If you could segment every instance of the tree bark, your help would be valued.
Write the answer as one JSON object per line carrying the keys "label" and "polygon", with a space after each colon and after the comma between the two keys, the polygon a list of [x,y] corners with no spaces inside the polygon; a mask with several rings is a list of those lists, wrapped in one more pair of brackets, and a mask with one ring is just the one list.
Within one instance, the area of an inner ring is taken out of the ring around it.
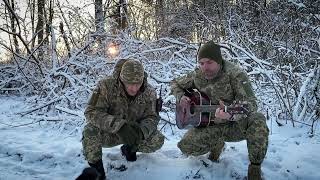
{"label": "tree bark", "polygon": [[[38,17],[38,20],[36,30],[37,35],[38,39],[38,45],[42,45],[41,44],[43,40],[44,28],[44,15],[45,11],[44,10],[45,0],[38,0],[38,15],[37,13]],[[44,49],[40,48],[39,49],[38,57],[41,62],[43,59],[43,50]]]}
{"label": "tree bark", "polygon": [[[15,21],[16,22],[13,14],[11,13],[9,14],[10,18],[11,26],[11,31],[13,32],[12,36],[14,44],[15,50],[15,51],[18,55],[20,52],[18,41],[16,33],[17,33],[16,29],[16,25]],[[15,10],[15,1],[13,0],[11,2],[11,6],[13,10],[14,12]]]}
{"label": "tree bark", "polygon": [[155,13],[155,18],[157,19],[156,22],[156,36],[158,40],[161,36],[161,33],[164,29],[165,23],[165,15],[164,4],[163,0],[156,0]]}
{"label": "tree bark", "polygon": [[30,10],[31,24],[31,28],[32,36],[31,49],[33,49],[35,45],[35,37],[34,39],[35,35],[35,0],[29,0],[28,3],[29,7],[30,5]]}
{"label": "tree bark", "polygon": [[68,56],[70,59],[71,55],[71,50],[67,36],[64,30],[63,22],[60,22],[59,29],[60,29],[60,33],[61,33],[65,43],[68,53]]}
{"label": "tree bark", "polygon": [[104,27],[104,16],[103,9],[102,0],[95,0],[94,5],[95,3],[95,23],[96,33],[101,33],[105,32]]}
{"label": "tree bark", "polygon": [[128,16],[127,8],[127,4],[125,0],[119,0],[118,12],[119,12],[118,24],[118,28],[119,30],[123,30],[127,28],[127,14]]}
{"label": "tree bark", "polygon": [[44,13],[45,17],[45,19],[46,25],[45,23],[46,31],[46,37],[44,41],[45,41],[44,44],[47,45],[49,44],[49,38],[51,35],[51,28],[52,30],[51,26],[52,28],[53,13],[54,13],[53,8],[54,0],[50,0],[48,9],[49,13],[48,15],[50,16],[47,16],[46,12]]}

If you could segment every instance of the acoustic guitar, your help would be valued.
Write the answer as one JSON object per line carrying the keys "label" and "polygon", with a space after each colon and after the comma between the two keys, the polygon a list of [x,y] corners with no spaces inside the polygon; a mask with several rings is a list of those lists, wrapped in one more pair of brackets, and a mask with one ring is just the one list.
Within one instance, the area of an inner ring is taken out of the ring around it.
{"label": "acoustic guitar", "polygon": [[[216,109],[218,108],[222,109],[226,112],[230,113],[231,115],[238,114],[249,114],[248,105],[246,102],[235,102],[228,106],[224,104],[221,100],[219,105],[211,104],[209,97],[205,93],[201,92],[196,89],[186,89],[184,95],[190,98],[190,102],[186,105],[182,105],[177,102],[176,105],[176,124],[179,129],[185,129],[189,127],[204,127],[212,125]],[[228,120],[231,121],[233,120]]]}

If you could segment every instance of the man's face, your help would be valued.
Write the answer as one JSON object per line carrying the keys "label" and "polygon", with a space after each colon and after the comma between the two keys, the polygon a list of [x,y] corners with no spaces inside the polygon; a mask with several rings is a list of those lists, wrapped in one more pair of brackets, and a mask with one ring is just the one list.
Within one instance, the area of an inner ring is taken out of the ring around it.
{"label": "man's face", "polygon": [[203,58],[201,59],[200,59],[198,63],[200,68],[200,69],[204,75],[206,79],[210,80],[211,79],[212,79],[217,75],[219,71],[221,66],[216,62],[207,58]]}
{"label": "man's face", "polygon": [[140,88],[142,85],[142,83],[133,84],[123,83],[125,87],[125,89],[128,95],[133,96],[135,96],[138,92]]}

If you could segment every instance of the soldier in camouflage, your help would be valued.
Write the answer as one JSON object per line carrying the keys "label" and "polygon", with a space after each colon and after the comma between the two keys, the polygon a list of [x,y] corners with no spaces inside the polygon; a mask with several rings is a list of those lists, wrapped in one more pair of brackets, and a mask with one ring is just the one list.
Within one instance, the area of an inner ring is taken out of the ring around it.
{"label": "soldier in camouflage", "polygon": [[236,101],[247,101],[249,106],[250,111],[249,115],[239,114],[233,116],[219,108],[215,111],[215,116],[210,120],[214,122],[212,126],[202,128],[190,128],[178,144],[179,148],[184,154],[198,156],[210,152],[209,159],[217,162],[220,155],[223,150],[225,142],[235,142],[243,140],[247,140],[247,145],[250,163],[248,170],[248,179],[251,180],[261,179],[261,165],[267,152],[269,130],[266,124],[266,120],[264,115],[257,112],[257,106],[256,99],[249,80],[245,72],[235,65],[222,59],[220,47],[210,40],[200,48],[198,55],[198,63],[199,67],[185,76],[176,79],[171,83],[172,92],[175,96],[178,103],[189,103],[190,99],[184,95],[184,89],[194,88],[208,95],[213,104],[219,104],[219,100],[229,103]]}
{"label": "soldier in camouflage", "polygon": [[101,180],[105,178],[105,174],[102,161],[102,147],[112,147],[122,144],[121,151],[128,161],[134,161],[137,159],[136,154],[137,151],[147,153],[153,152],[161,148],[164,142],[164,136],[156,129],[159,121],[158,113],[156,111],[156,94],[155,89],[150,86],[147,82],[147,76],[142,65],[139,61],[122,59],[116,63],[113,74],[99,81],[90,98],[85,113],[87,123],[83,131],[83,147],[84,155],[90,166],[96,168],[102,176]]}

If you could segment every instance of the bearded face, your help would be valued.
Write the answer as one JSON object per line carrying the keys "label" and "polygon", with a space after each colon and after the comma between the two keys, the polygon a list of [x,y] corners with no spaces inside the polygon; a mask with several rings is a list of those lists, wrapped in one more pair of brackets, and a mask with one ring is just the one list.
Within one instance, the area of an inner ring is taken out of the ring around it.
{"label": "bearded face", "polygon": [[214,78],[219,72],[221,68],[221,65],[214,61],[208,58],[203,58],[198,61],[198,62],[201,72],[204,74],[205,78],[209,80]]}

